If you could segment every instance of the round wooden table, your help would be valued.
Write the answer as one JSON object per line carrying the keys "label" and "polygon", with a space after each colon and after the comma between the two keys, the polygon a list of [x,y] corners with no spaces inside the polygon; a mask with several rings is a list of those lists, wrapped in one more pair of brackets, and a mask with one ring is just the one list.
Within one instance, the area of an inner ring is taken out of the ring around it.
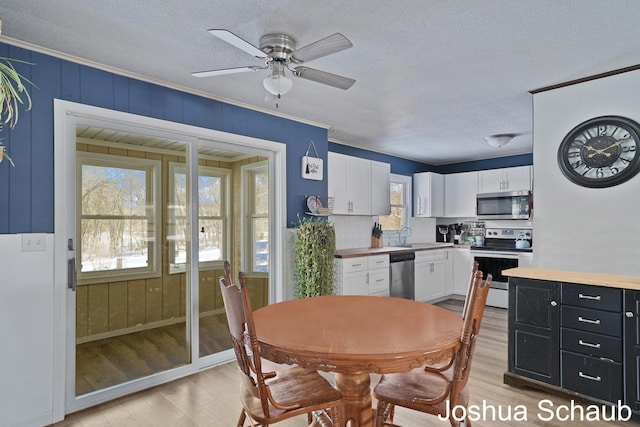
{"label": "round wooden table", "polygon": [[458,315],[440,307],[405,299],[374,296],[325,296],[286,301],[268,306],[254,311],[254,319],[262,356],[277,363],[295,364],[310,369],[336,372],[336,387],[342,392],[346,406],[347,419],[359,426],[372,426],[372,406],[369,374],[403,372],[420,366],[436,364],[448,358],[458,347],[462,324],[462,320]]}

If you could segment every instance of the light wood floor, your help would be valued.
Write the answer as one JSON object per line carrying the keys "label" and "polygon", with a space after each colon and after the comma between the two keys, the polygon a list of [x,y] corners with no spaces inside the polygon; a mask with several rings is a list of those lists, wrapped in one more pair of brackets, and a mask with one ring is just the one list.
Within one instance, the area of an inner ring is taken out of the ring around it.
{"label": "light wood floor", "polygon": [[[78,396],[184,365],[188,362],[189,356],[187,351],[186,324],[182,322],[166,326],[80,344],[76,348],[76,395]],[[232,348],[231,340],[225,314],[205,316],[200,319],[200,357]]]}
{"label": "light wood floor", "polygon": [[[68,416],[55,426],[118,426],[183,426],[234,427],[240,410],[237,369],[235,363],[229,363],[170,383],[112,401]],[[507,368],[507,310],[487,307],[474,357],[470,380],[471,404],[482,405],[483,399],[495,407],[524,405],[528,408],[528,422],[481,420],[473,423],[473,427],[516,426],[567,427],[572,426],[601,427],[628,426],[639,426],[638,422],[570,421],[542,421],[537,419],[538,403],[543,399],[551,399],[555,406],[571,404],[569,400],[534,390],[513,388],[503,384],[502,377]],[[449,426],[448,422],[439,421],[436,417],[398,408],[395,419],[398,424],[407,427]],[[282,427],[302,427],[306,425],[306,417],[299,417],[277,424]],[[450,300],[440,304],[456,312],[461,313],[462,302]],[[372,374],[372,386],[377,382],[378,376]]]}

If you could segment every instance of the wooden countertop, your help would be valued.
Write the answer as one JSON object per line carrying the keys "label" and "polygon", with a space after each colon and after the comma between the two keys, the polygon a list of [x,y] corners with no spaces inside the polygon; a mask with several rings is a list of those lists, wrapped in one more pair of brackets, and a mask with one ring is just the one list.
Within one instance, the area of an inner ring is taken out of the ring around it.
{"label": "wooden countertop", "polygon": [[533,279],[583,284],[634,290],[640,290],[640,276],[631,276],[569,271],[532,268],[514,268],[505,270],[501,273],[506,276]]}
{"label": "wooden countertop", "polygon": [[397,247],[392,246],[380,248],[358,248],[337,250],[335,257],[338,258],[348,258],[364,256],[408,252],[412,252],[458,247],[470,247],[463,245],[455,245],[451,243],[414,243],[413,246]]}

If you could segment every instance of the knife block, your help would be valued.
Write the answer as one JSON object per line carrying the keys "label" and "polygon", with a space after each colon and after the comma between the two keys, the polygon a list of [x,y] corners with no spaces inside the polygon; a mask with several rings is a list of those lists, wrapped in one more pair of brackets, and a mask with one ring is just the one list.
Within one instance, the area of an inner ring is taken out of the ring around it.
{"label": "knife block", "polygon": [[376,237],[372,236],[371,239],[371,248],[380,248],[384,247],[383,243],[383,239],[380,237]]}

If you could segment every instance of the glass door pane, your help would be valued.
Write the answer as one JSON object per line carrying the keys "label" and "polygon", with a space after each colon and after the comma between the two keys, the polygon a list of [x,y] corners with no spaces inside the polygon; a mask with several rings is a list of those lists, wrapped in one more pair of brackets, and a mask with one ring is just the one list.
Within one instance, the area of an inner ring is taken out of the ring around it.
{"label": "glass door pane", "polygon": [[[269,300],[268,259],[268,231],[269,227],[268,208],[268,168],[264,156],[250,155],[221,143],[205,141],[199,149],[199,215],[198,236],[200,240],[199,283],[199,338],[200,346],[199,353],[202,357],[232,348],[225,312],[219,285],[219,278],[223,273],[223,262],[228,259],[232,268],[232,278],[236,283],[239,270],[246,272],[253,310],[267,305]],[[258,165],[263,172],[261,178],[264,182],[257,195],[251,170]],[[255,200],[260,202],[260,218],[254,215]]]}
{"label": "glass door pane", "polygon": [[169,164],[185,165],[187,144],[179,141],[88,126],[76,126],[76,154],[77,162],[76,225],[77,259],[75,384],[76,396],[88,394],[190,363],[191,359],[188,336],[187,287],[189,280],[189,200],[186,176],[179,197],[169,197],[168,187],[176,185],[169,175]]}

